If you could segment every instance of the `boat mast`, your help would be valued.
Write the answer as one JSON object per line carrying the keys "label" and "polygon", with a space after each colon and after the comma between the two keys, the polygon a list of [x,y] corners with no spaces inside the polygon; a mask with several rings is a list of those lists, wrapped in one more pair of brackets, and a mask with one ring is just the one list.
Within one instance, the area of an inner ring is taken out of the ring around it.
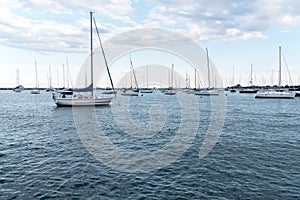
{"label": "boat mast", "polygon": [[36,79],[36,90],[38,87],[38,83],[37,70],[37,64],[35,60],[35,65]]}
{"label": "boat mast", "polygon": [[51,90],[52,86],[52,80],[51,71],[51,67],[49,64],[49,87]]}
{"label": "boat mast", "polygon": [[63,63],[63,88],[65,88],[65,67]]}
{"label": "boat mast", "polygon": [[235,80],[235,74],[234,76],[235,70],[233,66],[233,75],[232,86],[234,86]]}
{"label": "boat mast", "polygon": [[19,86],[20,85],[19,80],[19,69],[17,69],[16,72],[16,85]]}
{"label": "boat mast", "polygon": [[147,74],[146,79],[147,77],[147,90],[149,88],[148,85],[148,64],[147,66]]}
{"label": "boat mast", "polygon": [[91,59],[91,80],[92,88],[91,95],[94,96],[93,85],[93,39],[92,26],[93,20],[92,22],[93,17],[93,13],[91,10],[90,15],[90,43]]}
{"label": "boat mast", "polygon": [[171,77],[171,87],[173,90],[173,78],[174,68],[174,64],[172,63]]}
{"label": "boat mast", "polygon": [[253,84],[253,77],[252,79],[253,75],[253,63],[251,63],[251,68],[250,77],[250,81],[251,87]]}
{"label": "boat mast", "polygon": [[281,46],[279,46],[279,72],[278,85],[279,89],[281,86]]}
{"label": "boat mast", "polygon": [[197,88],[197,76],[196,78],[197,74],[197,71],[195,67],[194,69],[195,73],[194,75],[194,79],[195,91]]}
{"label": "boat mast", "polygon": [[208,53],[208,49],[206,47],[206,52],[207,56],[206,54],[207,58],[207,62],[208,74],[208,90],[210,87],[210,74],[209,61]]}

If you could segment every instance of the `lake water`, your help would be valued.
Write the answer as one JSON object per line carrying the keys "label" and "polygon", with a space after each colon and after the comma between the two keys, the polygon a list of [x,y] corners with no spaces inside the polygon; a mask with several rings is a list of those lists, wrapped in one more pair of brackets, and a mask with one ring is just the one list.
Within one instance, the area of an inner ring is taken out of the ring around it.
{"label": "lake water", "polygon": [[[0,91],[0,103],[1,107],[0,118],[0,199],[46,199],[50,198],[69,199],[300,199],[300,98],[288,100],[272,99],[256,99],[250,94],[228,94],[226,98],[226,118],[222,132],[216,144],[210,153],[201,160],[198,155],[200,147],[206,134],[210,117],[210,97],[196,97],[199,105],[199,125],[196,136],[178,159],[161,168],[145,173],[124,172],[118,168],[114,168],[96,159],[85,146],[82,140],[82,136],[76,132],[81,123],[75,124],[72,108],[57,108],[51,98],[51,93],[42,92],[38,95],[31,95],[28,90],[18,94],[11,91]],[[131,97],[129,104],[129,115],[138,127],[142,127],[147,125],[151,119],[149,112],[152,104],[157,106],[153,111],[158,111],[165,120],[160,125],[159,134],[151,135],[147,138],[140,138],[123,133],[121,125],[114,121],[113,107],[97,107],[95,111],[97,119],[102,122],[101,126],[103,131],[113,144],[120,146],[128,151],[152,152],[165,146],[172,141],[175,132],[179,129],[181,121],[181,114],[180,105],[175,96],[168,96],[158,93],[135,97]],[[118,97],[118,104],[124,103],[124,98]],[[185,94],[187,99],[191,98],[190,94]],[[193,123],[193,119],[187,119]]]}

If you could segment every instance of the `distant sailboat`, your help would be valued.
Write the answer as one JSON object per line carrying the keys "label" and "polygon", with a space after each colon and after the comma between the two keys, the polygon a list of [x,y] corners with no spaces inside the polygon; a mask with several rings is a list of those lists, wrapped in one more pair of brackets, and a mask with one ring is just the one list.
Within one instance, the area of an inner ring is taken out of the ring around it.
{"label": "distant sailboat", "polygon": [[235,93],[236,91],[237,90],[233,88],[235,84],[235,71],[233,66],[233,70],[232,83],[232,87],[229,91],[232,93]]}
{"label": "distant sailboat", "polygon": [[52,78],[51,71],[51,67],[49,64],[49,71],[48,80],[49,86],[45,91],[47,92],[54,91],[54,88],[52,86]]}
{"label": "distant sailboat", "polygon": [[[88,86],[84,88],[73,88],[73,92],[91,92],[91,95],[87,96],[80,95],[74,94],[70,97],[68,97],[64,94],[59,94],[59,96],[56,95],[58,94],[53,93],[53,99],[57,106],[101,106],[110,105],[111,102],[113,98],[111,97],[97,97],[94,92],[93,73],[93,36],[92,38],[93,32],[93,12],[90,12],[90,41],[91,47],[90,45],[91,57],[91,84]],[[98,31],[97,26],[96,28],[99,39],[100,44],[108,73],[111,80],[113,80],[111,79],[107,64],[106,59],[101,41]],[[114,89],[112,81],[111,82],[113,90]],[[94,22],[96,26],[95,18]]]}
{"label": "distant sailboat", "polygon": [[279,72],[278,85],[278,89],[276,90],[272,90],[264,92],[260,92],[254,97],[257,98],[269,98],[292,99],[295,97],[296,93],[294,92],[287,92],[282,90],[281,87],[281,47],[279,47]]}
{"label": "distant sailboat", "polygon": [[207,73],[208,77],[208,88],[204,90],[197,91],[194,93],[195,95],[208,96],[218,96],[220,92],[219,91],[214,89],[215,88],[211,88],[210,75],[210,68],[209,61],[208,50],[206,47],[207,66],[208,74]]}
{"label": "distant sailboat", "polygon": [[147,68],[145,69],[147,69],[146,73],[147,83],[147,87],[141,90],[140,89],[140,93],[152,93],[153,91],[150,87],[149,89],[148,80],[148,65]]}
{"label": "distant sailboat", "polygon": [[243,89],[239,91],[239,93],[244,94],[246,93],[247,94],[251,93],[249,94],[257,93],[258,91],[258,90],[253,88],[253,65],[251,62],[251,69],[250,78],[250,82],[251,88]]}
{"label": "distant sailboat", "polygon": [[[131,56],[129,56],[130,60],[130,73],[131,81],[131,85],[130,89],[124,89],[121,94],[121,95],[126,96],[138,96],[138,92],[139,90],[137,81],[136,76],[134,70],[132,61]],[[134,90],[132,87],[132,75],[133,75],[135,82],[136,87]]]}
{"label": "distant sailboat", "polygon": [[174,73],[174,64],[172,64],[171,75],[171,83],[169,87],[170,88],[163,93],[166,95],[176,95],[176,90],[173,89],[173,81],[174,77],[173,79]]}
{"label": "distant sailboat", "polygon": [[19,69],[17,69],[16,72],[16,84],[17,86],[12,90],[15,92],[22,92],[24,90],[24,86],[20,85],[19,76]]}
{"label": "distant sailboat", "polygon": [[36,85],[35,89],[31,90],[31,94],[40,94],[39,86],[38,82],[37,67],[36,60],[35,62],[35,69],[36,81]]}

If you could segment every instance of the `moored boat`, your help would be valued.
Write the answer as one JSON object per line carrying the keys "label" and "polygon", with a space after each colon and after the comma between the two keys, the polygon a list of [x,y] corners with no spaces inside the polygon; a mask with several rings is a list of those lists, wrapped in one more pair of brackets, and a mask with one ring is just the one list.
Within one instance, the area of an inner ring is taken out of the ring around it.
{"label": "moored boat", "polygon": [[254,97],[257,98],[274,98],[289,99],[293,99],[295,97],[296,93],[294,92],[277,91],[276,91],[267,91],[263,92],[258,92],[256,96]]}
{"label": "moored boat", "polygon": [[[91,37],[90,35],[91,43],[91,53],[90,58],[91,56],[91,63],[90,61],[91,67],[91,83],[88,87],[84,88],[76,88],[72,89],[71,94],[71,95],[61,92],[63,93],[53,93],[53,99],[56,104],[58,107],[65,106],[103,106],[110,105],[111,101],[112,101],[113,97],[97,97],[94,92],[93,75],[93,36],[92,38],[93,32],[93,12],[90,12],[90,31]],[[104,52],[101,41],[100,41],[100,45],[102,50],[104,59],[106,60]],[[91,93],[90,95],[86,95],[76,94],[79,93],[83,93],[81,92],[87,93]],[[106,66],[110,79],[111,79],[110,73],[108,67],[109,66]],[[112,88],[113,89],[114,89],[112,81],[111,80]],[[94,20],[95,24],[97,23]],[[100,39],[100,35],[99,37],[99,41]],[[96,29],[97,31],[97,26]]]}
{"label": "moored boat", "polygon": [[257,98],[269,98],[286,99],[293,99],[296,95],[296,93],[294,92],[284,91],[281,87],[281,47],[279,47],[279,68],[278,89],[274,90],[269,90],[264,92],[260,92],[254,97]]}

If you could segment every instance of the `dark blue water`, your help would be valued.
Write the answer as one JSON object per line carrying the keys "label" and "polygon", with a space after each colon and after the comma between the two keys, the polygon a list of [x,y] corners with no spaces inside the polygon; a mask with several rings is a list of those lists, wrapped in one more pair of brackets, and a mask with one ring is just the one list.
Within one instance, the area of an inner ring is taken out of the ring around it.
{"label": "dark blue water", "polygon": [[[208,127],[207,123],[210,119],[210,97],[197,97],[200,105],[200,125],[196,136],[189,148],[178,159],[162,169],[157,169],[148,173],[127,173],[113,169],[95,159],[85,147],[76,130],[72,110],[68,108],[57,108],[52,101],[50,93],[42,92],[39,96],[32,95],[27,91],[19,94],[8,91],[0,91],[0,103],[1,107],[0,118],[0,199],[46,199],[50,198],[71,199],[204,199],[300,199],[300,97],[293,100],[275,100],[255,99],[253,95],[227,94],[227,104],[226,121],[220,138],[209,155],[202,159],[198,157],[199,150]],[[174,132],[179,128],[180,119],[180,105],[174,96],[165,96],[161,94],[146,94],[142,97],[134,97],[130,101],[130,115],[141,127],[151,119],[148,111],[152,104],[159,104],[164,107],[166,120],[160,134],[146,139],[140,139],[124,134],[114,121],[111,107],[96,108],[97,118],[103,121],[102,127],[111,141],[128,150],[153,151],[157,148],[161,148],[172,141]],[[186,99],[191,97],[186,93]]]}

